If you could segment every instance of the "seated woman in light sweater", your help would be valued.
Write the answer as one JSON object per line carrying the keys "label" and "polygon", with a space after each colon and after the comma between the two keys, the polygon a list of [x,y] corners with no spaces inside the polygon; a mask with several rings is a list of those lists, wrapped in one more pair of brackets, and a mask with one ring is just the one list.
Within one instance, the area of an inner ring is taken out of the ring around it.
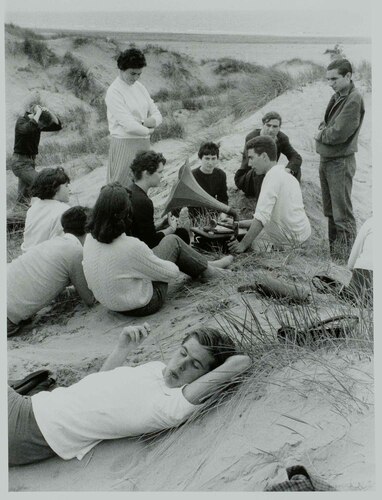
{"label": "seated woman in light sweater", "polygon": [[69,187],[70,179],[62,167],[58,168],[46,168],[39,172],[31,187],[31,196],[32,194],[31,207],[27,210],[24,233],[24,240],[21,246],[22,251],[25,252],[42,242],[63,234],[63,229],[61,223],[61,215],[71,207],[67,204],[70,192]]}
{"label": "seated woman in light sweater", "polygon": [[96,299],[108,309],[130,315],[143,316],[157,312],[164,303],[169,282],[177,278],[180,271],[192,277],[206,280],[216,277],[221,277],[224,268],[232,262],[233,257],[229,256],[210,262],[175,235],[166,235],[152,251],[145,243],[129,235],[131,231],[131,203],[129,191],[118,183],[112,183],[103,187],[95,205],[88,227],[89,233],[85,241],[83,264],[86,280]]}

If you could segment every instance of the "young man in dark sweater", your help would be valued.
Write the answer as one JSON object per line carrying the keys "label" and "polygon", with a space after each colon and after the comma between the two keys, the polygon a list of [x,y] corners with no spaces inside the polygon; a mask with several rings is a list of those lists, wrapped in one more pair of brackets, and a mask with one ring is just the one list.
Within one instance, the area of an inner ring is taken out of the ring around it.
{"label": "young man in dark sweater", "polygon": [[153,203],[147,194],[149,189],[159,185],[163,175],[163,171],[166,160],[162,154],[151,151],[138,152],[131,166],[134,177],[134,183],[129,186],[131,193],[132,215],[132,236],[136,237],[145,243],[151,248],[155,248],[166,235],[175,234],[181,238],[188,244],[190,243],[190,238],[188,229],[184,227],[179,227],[179,220],[171,216],[168,217],[169,226],[159,231],[154,222],[154,208]]}
{"label": "young man in dark sweater", "polygon": [[15,134],[14,151],[12,159],[12,171],[19,178],[17,203],[28,203],[30,199],[29,188],[37,175],[35,168],[35,158],[38,153],[38,149],[41,132],[53,131],[57,131],[61,130],[62,126],[59,118],[46,108],[37,105],[33,105],[32,112],[27,112],[22,116],[17,119],[15,127]]}
{"label": "young man in dark sweater", "polygon": [[[261,136],[270,136],[275,140],[277,148],[277,162],[282,154],[287,158],[288,162],[285,169],[294,176],[300,183],[301,179],[301,169],[302,159],[300,155],[292,146],[287,135],[280,131],[282,119],[279,113],[271,111],[265,114],[262,119],[263,126],[254,130],[245,137],[245,144],[256,137]],[[244,148],[242,163],[240,168],[235,174],[234,181],[237,187],[244,192],[246,196],[254,197],[257,202],[259,197],[264,175],[257,175],[254,170],[248,163],[247,148]]]}

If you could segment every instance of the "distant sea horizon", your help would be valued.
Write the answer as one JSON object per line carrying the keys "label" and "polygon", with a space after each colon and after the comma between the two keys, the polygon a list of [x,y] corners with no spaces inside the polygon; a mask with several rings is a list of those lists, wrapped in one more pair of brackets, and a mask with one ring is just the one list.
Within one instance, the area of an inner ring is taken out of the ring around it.
{"label": "distant sea horizon", "polygon": [[27,28],[43,30],[59,30],[108,32],[142,34],[178,35],[193,36],[221,36],[228,35],[233,36],[256,37],[331,38],[348,38],[359,43],[370,43],[370,13],[365,13],[365,17],[361,18],[350,12],[341,12],[341,23],[335,11],[329,16],[326,12],[314,11],[314,23],[310,22],[313,14],[308,11],[279,11],[273,12],[265,11],[217,11],[213,12],[203,11],[176,12],[172,11],[108,12],[23,12],[5,11],[5,23],[13,23]]}

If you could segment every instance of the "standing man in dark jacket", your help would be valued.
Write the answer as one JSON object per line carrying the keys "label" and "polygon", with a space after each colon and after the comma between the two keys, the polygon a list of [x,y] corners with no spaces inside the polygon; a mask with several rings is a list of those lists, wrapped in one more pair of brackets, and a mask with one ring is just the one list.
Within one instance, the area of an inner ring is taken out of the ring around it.
{"label": "standing man in dark jacket", "polygon": [[[256,129],[247,135],[245,140],[245,144],[252,139],[261,135],[266,135],[270,136],[275,140],[277,148],[277,162],[281,154],[285,155],[288,160],[286,167],[290,173],[296,177],[299,182],[301,179],[301,170],[302,158],[291,145],[287,135],[280,131],[282,120],[281,116],[276,112],[267,112],[262,119],[263,127],[260,129]],[[234,179],[236,186],[244,192],[246,196],[252,196],[257,200],[259,196],[264,175],[256,175],[255,171],[248,165],[247,149],[244,148],[242,163],[240,168],[236,173]]]}
{"label": "standing man in dark jacket", "polygon": [[320,157],[320,166],[319,171],[322,194],[324,216],[328,217],[328,236],[331,256],[336,259],[347,260],[349,256],[356,234],[356,226],[351,199],[352,183],[356,168],[355,153],[358,149],[357,142],[365,111],[363,99],[352,82],[352,67],[349,61],[345,59],[340,59],[331,62],[327,68],[327,80],[335,92],[330,100],[326,110],[324,120],[320,125],[315,137],[316,143],[316,150]]}
{"label": "standing man in dark jacket", "polygon": [[30,199],[29,188],[37,175],[35,168],[35,158],[38,153],[38,149],[40,137],[42,131],[56,131],[61,130],[62,126],[60,120],[50,111],[46,108],[36,105],[32,109],[31,113],[27,113],[17,119],[15,127],[15,136],[14,151],[12,161],[12,171],[19,178],[17,203],[28,203]]}

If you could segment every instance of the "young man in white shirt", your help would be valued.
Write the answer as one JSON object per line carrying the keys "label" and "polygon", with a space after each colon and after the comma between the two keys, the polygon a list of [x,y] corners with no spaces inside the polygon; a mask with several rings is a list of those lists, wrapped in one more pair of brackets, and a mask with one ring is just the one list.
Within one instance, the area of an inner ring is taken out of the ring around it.
{"label": "young man in white shirt", "polygon": [[240,243],[236,240],[229,243],[229,250],[234,253],[241,253],[247,250],[260,233],[264,229],[272,243],[277,246],[296,246],[307,240],[311,233],[310,223],[305,213],[300,185],[297,179],[288,172],[283,165],[277,165],[277,148],[274,139],[269,136],[259,136],[249,141],[246,146],[250,166],[254,169],[257,175],[265,175],[253,220],[239,221],[239,227],[250,228]]}
{"label": "young man in white shirt", "polygon": [[30,397],[23,397],[8,387],[8,417],[9,465],[19,465],[36,462],[57,455],[66,460],[76,457],[80,460],[103,439],[113,439],[150,433],[180,425],[214,392],[235,380],[237,376],[249,368],[251,362],[249,356],[236,354],[233,341],[215,329],[203,327],[189,333],[166,365],[158,360],[134,367],[123,366],[130,351],[150,333],[150,326],[146,324],[124,328],[116,346],[103,365],[100,372],[91,374],[71,386],[38,393]]}
{"label": "young man in white shirt", "polygon": [[87,220],[87,212],[83,207],[78,206],[67,209],[60,218],[64,234],[38,244],[17,258],[7,265],[7,336],[17,333],[23,322],[47,305],[69,285],[73,285],[84,302],[88,305],[94,304],[94,297],[87,284],[82,267],[83,251],[83,244],[86,236],[85,227]]}

